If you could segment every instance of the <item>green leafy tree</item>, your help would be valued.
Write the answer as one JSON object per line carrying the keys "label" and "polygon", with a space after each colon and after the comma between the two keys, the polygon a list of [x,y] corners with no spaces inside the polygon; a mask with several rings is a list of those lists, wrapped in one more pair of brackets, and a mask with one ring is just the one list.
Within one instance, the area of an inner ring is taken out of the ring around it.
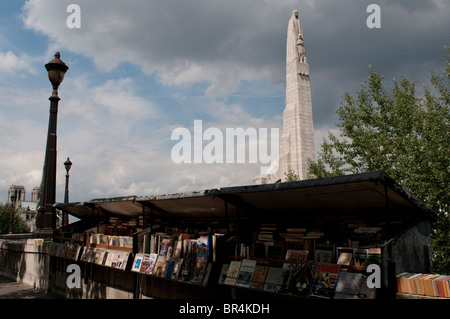
{"label": "green leafy tree", "polygon": [[[11,208],[10,205],[0,203],[0,234],[8,234],[9,230],[10,212]],[[13,214],[13,233],[16,234],[22,233],[26,233],[30,232],[30,230],[23,219],[19,216],[18,210],[14,210]]]}
{"label": "green leafy tree", "polygon": [[362,86],[356,97],[347,92],[343,95],[343,100],[337,111],[339,122],[337,126],[340,130],[339,136],[329,132],[328,140],[324,139],[317,161],[309,163],[309,177],[316,178],[382,170],[410,191],[438,214],[437,221],[434,226],[433,243],[434,256],[433,265],[435,272],[450,274],[450,224],[449,219],[450,189],[450,97],[448,86],[450,79],[450,48],[447,48],[446,64],[444,69],[446,77],[439,75],[432,70],[430,79],[432,90],[425,87],[423,97],[416,94],[416,84],[406,77],[394,81],[390,91],[384,88],[382,75],[369,68],[369,76]]}
{"label": "green leafy tree", "polygon": [[286,171],[284,174],[286,178],[286,182],[297,181],[301,180],[300,179],[300,177],[296,174],[295,173],[293,170],[288,170],[287,174]]}

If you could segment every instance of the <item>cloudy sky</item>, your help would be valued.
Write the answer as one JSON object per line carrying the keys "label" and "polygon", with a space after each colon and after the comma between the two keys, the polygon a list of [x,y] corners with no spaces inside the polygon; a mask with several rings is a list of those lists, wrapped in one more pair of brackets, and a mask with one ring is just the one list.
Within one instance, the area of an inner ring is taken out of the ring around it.
{"label": "cloudy sky", "polygon": [[[249,184],[260,171],[261,163],[175,164],[171,157],[171,150],[177,142],[170,138],[174,129],[181,127],[193,131],[194,120],[201,120],[205,129],[212,127],[223,131],[227,128],[279,128],[281,133],[284,104],[286,30],[293,9],[298,9],[304,32],[306,52],[310,68],[316,150],[329,130],[335,129],[336,117],[335,112],[345,91],[355,93],[367,76],[369,64],[378,72],[385,75],[386,86],[394,79],[405,75],[415,80],[419,88],[428,83],[430,68],[441,72],[445,45],[450,45],[450,3],[445,0],[190,0],[16,0],[0,2],[0,130],[1,138],[0,165],[0,201],[6,202],[8,188],[13,184],[26,186],[29,201],[32,188],[40,184],[44,157],[51,89],[44,66],[60,50],[62,59],[70,68],[59,90],[57,202],[64,201],[64,162],[69,156],[73,163],[70,180],[70,201],[79,201],[102,197],[161,194]],[[370,14],[365,11],[371,3],[379,4],[381,28],[368,28],[366,21]],[[81,10],[80,28],[69,28],[66,21],[73,12],[66,10],[70,4],[77,4]]]}

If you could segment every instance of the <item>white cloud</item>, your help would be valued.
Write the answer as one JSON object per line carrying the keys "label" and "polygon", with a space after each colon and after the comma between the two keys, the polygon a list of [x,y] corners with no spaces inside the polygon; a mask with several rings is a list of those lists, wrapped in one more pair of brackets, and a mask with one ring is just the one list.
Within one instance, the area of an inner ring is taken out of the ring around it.
{"label": "white cloud", "polygon": [[21,71],[25,71],[32,74],[38,73],[29,64],[26,57],[19,57],[11,51],[5,52],[0,52],[0,72],[3,72],[16,75]]}
{"label": "white cloud", "polygon": [[[280,110],[278,117],[256,116],[245,102],[230,102],[226,98],[239,89],[243,81],[268,82],[279,85],[285,81],[284,53],[287,22],[293,9],[299,9],[303,25],[313,88],[316,151],[332,126],[327,124],[339,102],[342,92],[358,86],[367,74],[367,60],[382,61],[384,68],[394,72],[401,66],[418,66],[414,59],[404,59],[412,62],[403,63],[403,53],[408,52],[423,61],[440,59],[443,53],[434,58],[432,40],[443,30],[436,21],[444,21],[445,9],[436,15],[428,10],[418,24],[404,9],[397,18],[388,3],[383,4],[382,30],[368,30],[365,24],[366,13],[361,3],[323,1],[269,0],[229,0],[167,1],[76,0],[81,9],[81,29],[66,28],[67,7],[73,0],[29,0],[23,7],[23,23],[27,29],[48,37],[48,49],[40,58],[23,56],[16,49],[0,52],[0,70],[9,75],[19,70],[19,75],[34,74],[31,66],[57,50],[62,51],[64,61],[73,53],[80,62],[79,67],[72,62],[70,72],[60,89],[61,100],[58,117],[58,199],[62,198],[64,179],[63,161],[69,156],[73,163],[71,174],[71,200],[83,200],[92,197],[169,193],[251,183],[253,177],[259,174],[260,164],[173,164],[169,152],[175,142],[170,140],[171,129],[204,116],[204,128],[266,128],[279,127],[281,133],[283,105],[276,105]],[[7,150],[0,155],[0,190],[5,190],[13,183],[24,183],[29,190],[38,184],[42,167],[47,126],[49,86],[44,91],[7,87],[0,88],[0,132]],[[179,108],[158,104],[152,95],[155,91],[142,95],[143,89],[133,70],[123,73],[129,63],[144,71],[137,76],[145,79],[146,85],[156,79],[163,88],[161,95],[178,96]],[[185,88],[200,82],[205,91],[193,93]],[[84,69],[86,59],[98,68],[95,75]],[[413,39],[414,46],[396,46],[406,39]],[[191,97],[191,93],[200,95],[197,101]],[[417,38],[427,43],[418,46]],[[202,105],[192,105],[199,100]]]}
{"label": "white cloud", "polygon": [[66,27],[66,8],[72,1],[57,1],[28,1],[23,9],[23,22],[26,27],[46,35],[64,49],[92,58],[99,71],[111,71],[123,62],[136,64],[149,75],[158,70],[162,83],[169,85],[180,85],[206,81],[212,83],[206,94],[213,96],[228,95],[236,91],[241,80],[248,80],[281,77],[275,74],[283,74],[271,66],[270,56],[273,50],[270,43],[273,39],[274,29],[285,28],[285,21],[274,17],[282,15],[289,17],[289,11],[280,10],[280,5],[273,2],[266,3],[234,1],[230,2],[201,0],[194,5],[190,2],[170,1],[125,1],[120,0],[94,1],[80,0],[76,2],[81,8],[82,25],[80,29],[70,29]]}

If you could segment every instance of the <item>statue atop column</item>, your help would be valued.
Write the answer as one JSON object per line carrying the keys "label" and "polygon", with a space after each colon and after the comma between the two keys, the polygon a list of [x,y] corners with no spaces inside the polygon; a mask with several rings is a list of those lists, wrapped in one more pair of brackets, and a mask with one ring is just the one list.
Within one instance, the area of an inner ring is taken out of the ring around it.
{"label": "statue atop column", "polygon": [[314,134],[312,112],[312,106],[310,86],[309,66],[307,62],[306,53],[304,43],[304,35],[298,11],[294,10],[288,23],[287,33],[286,54],[286,105],[283,115],[283,132],[280,138],[280,153],[278,161],[274,162],[266,173],[256,176],[253,181],[256,184],[261,184],[272,183],[285,180],[285,174],[292,172],[299,176],[302,179],[307,179],[308,175],[308,160],[314,159],[315,155]]}

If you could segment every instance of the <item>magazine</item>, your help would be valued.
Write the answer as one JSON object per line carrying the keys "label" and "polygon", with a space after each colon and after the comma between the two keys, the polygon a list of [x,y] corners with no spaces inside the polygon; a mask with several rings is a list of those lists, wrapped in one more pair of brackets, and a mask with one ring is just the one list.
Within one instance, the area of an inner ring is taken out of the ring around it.
{"label": "magazine", "polygon": [[333,297],[341,266],[336,264],[318,263],[317,265],[316,274],[311,288],[311,295],[316,297],[329,299]]}

